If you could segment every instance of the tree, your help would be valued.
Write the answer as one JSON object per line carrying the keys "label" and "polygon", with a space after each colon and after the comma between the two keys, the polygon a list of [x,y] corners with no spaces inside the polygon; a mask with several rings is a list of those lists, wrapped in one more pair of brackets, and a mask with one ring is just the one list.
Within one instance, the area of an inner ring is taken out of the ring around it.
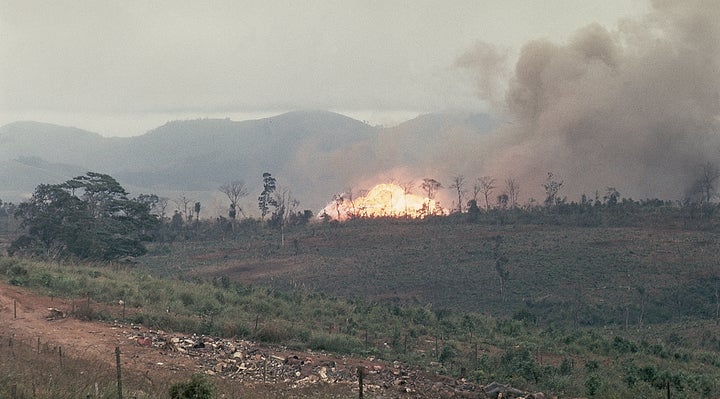
{"label": "tree", "polygon": [[277,201],[273,194],[277,188],[276,184],[276,180],[270,173],[266,172],[263,175],[263,190],[258,198],[258,202],[259,208],[261,212],[261,217],[264,221],[264,217],[270,212],[270,206],[277,207],[278,205]]}
{"label": "tree", "polygon": [[430,178],[424,178],[421,185],[422,189],[426,192],[428,201],[426,211],[426,215],[430,215],[434,212],[432,204],[433,200],[438,189],[442,188],[442,184],[434,179]]}
{"label": "tree", "polygon": [[413,188],[414,190],[415,182],[411,180],[404,183],[400,185],[403,189],[403,198],[405,205],[405,217],[407,218],[409,215],[407,200],[407,196],[408,194],[412,194]]}
{"label": "tree", "polygon": [[84,176],[80,176],[61,184],[51,185],[44,184],[37,187],[31,198],[18,206],[15,216],[22,219],[21,227],[27,228],[27,233],[13,242],[11,252],[37,253],[40,249],[49,257],[70,255],[86,259],[110,260],[128,256],[136,256],[144,254],[146,250],[142,242],[149,239],[148,231],[158,223],[157,217],[151,214],[149,196],[142,196],[137,199],[129,199],[126,192],[115,179],[108,175],[89,172]]}
{"label": "tree", "polygon": [[495,184],[495,179],[491,177],[487,176],[482,177],[477,179],[476,184],[477,187],[474,189],[479,192],[483,193],[485,200],[486,210],[489,210],[489,199],[492,192],[496,187]]}
{"label": "tree", "polygon": [[518,200],[520,189],[518,184],[515,179],[509,178],[505,180],[506,186],[506,194],[507,192],[510,207],[513,208],[517,207]]}
{"label": "tree", "polygon": [[187,197],[183,194],[182,196],[172,201],[176,202],[175,203],[179,211],[180,210],[181,211],[183,216],[189,221],[191,221],[192,217],[193,216],[188,213],[188,208],[189,204],[193,202],[190,198]]}
{"label": "tree", "polygon": [[274,209],[272,213],[271,220],[272,225],[280,228],[281,236],[281,246],[284,246],[285,231],[285,227],[288,223],[290,216],[295,210],[300,203],[297,199],[293,198],[289,189],[281,188],[276,191],[274,198]]}
{"label": "tree", "polygon": [[606,192],[606,194],[603,198],[606,204],[611,207],[617,205],[618,201],[620,198],[620,193],[613,187],[607,187]]}
{"label": "tree", "polygon": [[716,165],[710,162],[706,162],[702,167],[699,175],[690,189],[689,200],[693,202],[697,202],[701,205],[709,204],[716,195],[716,185],[719,178],[720,180],[720,168]]}
{"label": "tree", "polygon": [[458,213],[462,213],[463,209],[462,208],[462,202],[463,204],[462,198],[465,194],[464,187],[464,176],[458,175],[453,178],[453,182],[449,189],[455,189],[457,193],[458,199]]}
{"label": "tree", "polygon": [[248,195],[249,193],[244,181],[238,180],[228,183],[224,184],[219,187],[219,190],[227,196],[230,202],[229,217],[234,220],[236,218],[237,212],[243,213],[242,207],[241,209],[238,203],[240,199]]}
{"label": "tree", "polygon": [[558,194],[564,183],[562,180],[558,181],[556,177],[552,172],[548,172],[546,181],[542,185],[544,189],[546,194],[546,198],[544,202],[546,206],[558,205],[561,201]]}

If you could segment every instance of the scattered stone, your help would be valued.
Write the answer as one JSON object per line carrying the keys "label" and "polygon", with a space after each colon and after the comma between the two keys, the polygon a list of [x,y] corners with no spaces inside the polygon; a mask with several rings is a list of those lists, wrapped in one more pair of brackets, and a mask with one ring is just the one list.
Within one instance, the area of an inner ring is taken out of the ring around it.
{"label": "scattered stone", "polygon": [[66,318],[66,314],[62,311],[56,308],[48,308],[48,312],[49,312],[48,316],[46,316],[46,320],[50,321],[60,319]]}
{"label": "scattered stone", "polygon": [[[495,382],[484,387],[468,381],[410,369],[400,362],[385,362],[372,357],[362,360],[347,358],[339,359],[311,351],[296,352],[262,346],[250,341],[234,339],[230,340],[198,335],[184,336],[144,329],[140,331],[125,332],[129,339],[136,340],[140,346],[156,350],[168,357],[188,357],[195,361],[200,372],[249,384],[264,383],[282,383],[292,387],[309,386],[316,384],[346,384],[349,390],[358,391],[358,367],[364,370],[364,390],[378,397],[415,397],[420,393],[432,393],[431,397],[446,398],[498,398],[501,392],[503,398],[522,398],[522,391]],[[532,399],[545,399],[541,395]]]}

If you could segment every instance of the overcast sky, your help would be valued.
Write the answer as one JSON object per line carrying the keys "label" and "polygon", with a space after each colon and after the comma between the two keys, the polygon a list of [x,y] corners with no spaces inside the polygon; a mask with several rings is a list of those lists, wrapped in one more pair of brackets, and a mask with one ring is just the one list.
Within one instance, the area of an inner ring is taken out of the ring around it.
{"label": "overcast sky", "polygon": [[482,111],[488,107],[478,98],[473,78],[456,63],[481,40],[509,53],[510,66],[523,44],[538,38],[563,43],[578,29],[595,21],[612,31],[623,18],[638,18],[651,7],[643,0],[577,0],[329,1],[66,1],[0,0],[0,125],[19,120],[34,120],[78,127],[110,136],[139,135],[170,120],[204,117],[228,117],[238,120],[267,116],[295,109],[327,109],[376,124],[393,124],[422,113],[458,109]]}

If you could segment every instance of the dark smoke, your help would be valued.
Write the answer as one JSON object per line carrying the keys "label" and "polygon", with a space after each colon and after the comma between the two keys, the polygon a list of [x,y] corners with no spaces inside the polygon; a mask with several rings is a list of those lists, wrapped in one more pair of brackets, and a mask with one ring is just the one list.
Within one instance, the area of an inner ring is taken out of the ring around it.
{"label": "dark smoke", "polygon": [[[563,193],[573,200],[584,192],[591,196],[598,190],[603,194],[606,187],[616,187],[624,197],[681,199],[707,162],[720,163],[720,1],[693,1],[654,1],[652,13],[640,21],[622,21],[612,32],[596,24],[579,29],[567,43],[559,44],[543,41],[531,42],[524,46],[507,85],[504,106],[509,124],[497,131],[481,165],[485,173],[500,178],[514,177],[520,181],[523,194],[542,200],[541,184],[550,171],[565,181]],[[458,62],[465,67],[474,66],[478,76],[487,76],[497,65],[492,58],[474,57],[469,53]],[[490,84],[479,78],[481,95],[487,95]],[[487,54],[493,53],[480,47]]]}

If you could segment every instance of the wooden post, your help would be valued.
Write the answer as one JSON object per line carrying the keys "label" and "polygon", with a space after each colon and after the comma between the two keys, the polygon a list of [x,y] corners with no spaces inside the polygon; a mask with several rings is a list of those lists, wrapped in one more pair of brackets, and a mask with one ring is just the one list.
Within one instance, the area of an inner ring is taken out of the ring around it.
{"label": "wooden post", "polygon": [[115,351],[116,359],[117,379],[118,395],[118,399],[122,399],[122,380],[121,375],[120,348],[116,346]]}
{"label": "wooden post", "polygon": [[17,302],[14,298],[13,302],[14,312],[14,319],[18,318],[17,317]]}
{"label": "wooden post", "polygon": [[37,353],[39,354],[41,350],[40,343],[40,337],[38,337],[37,340]]}
{"label": "wooden post", "polygon": [[62,351],[62,347],[58,347],[59,351],[60,366],[62,367],[63,363]]}
{"label": "wooden post", "polygon": [[357,370],[359,385],[359,399],[363,399],[364,395],[363,388],[363,378],[364,374],[362,365],[361,367],[360,365]]}
{"label": "wooden post", "polygon": [[263,368],[263,380],[264,384],[266,382],[267,374],[267,358],[264,359]]}
{"label": "wooden post", "polygon": [[125,318],[125,314],[126,306],[125,301],[123,301],[122,306],[122,319],[124,322]]}

